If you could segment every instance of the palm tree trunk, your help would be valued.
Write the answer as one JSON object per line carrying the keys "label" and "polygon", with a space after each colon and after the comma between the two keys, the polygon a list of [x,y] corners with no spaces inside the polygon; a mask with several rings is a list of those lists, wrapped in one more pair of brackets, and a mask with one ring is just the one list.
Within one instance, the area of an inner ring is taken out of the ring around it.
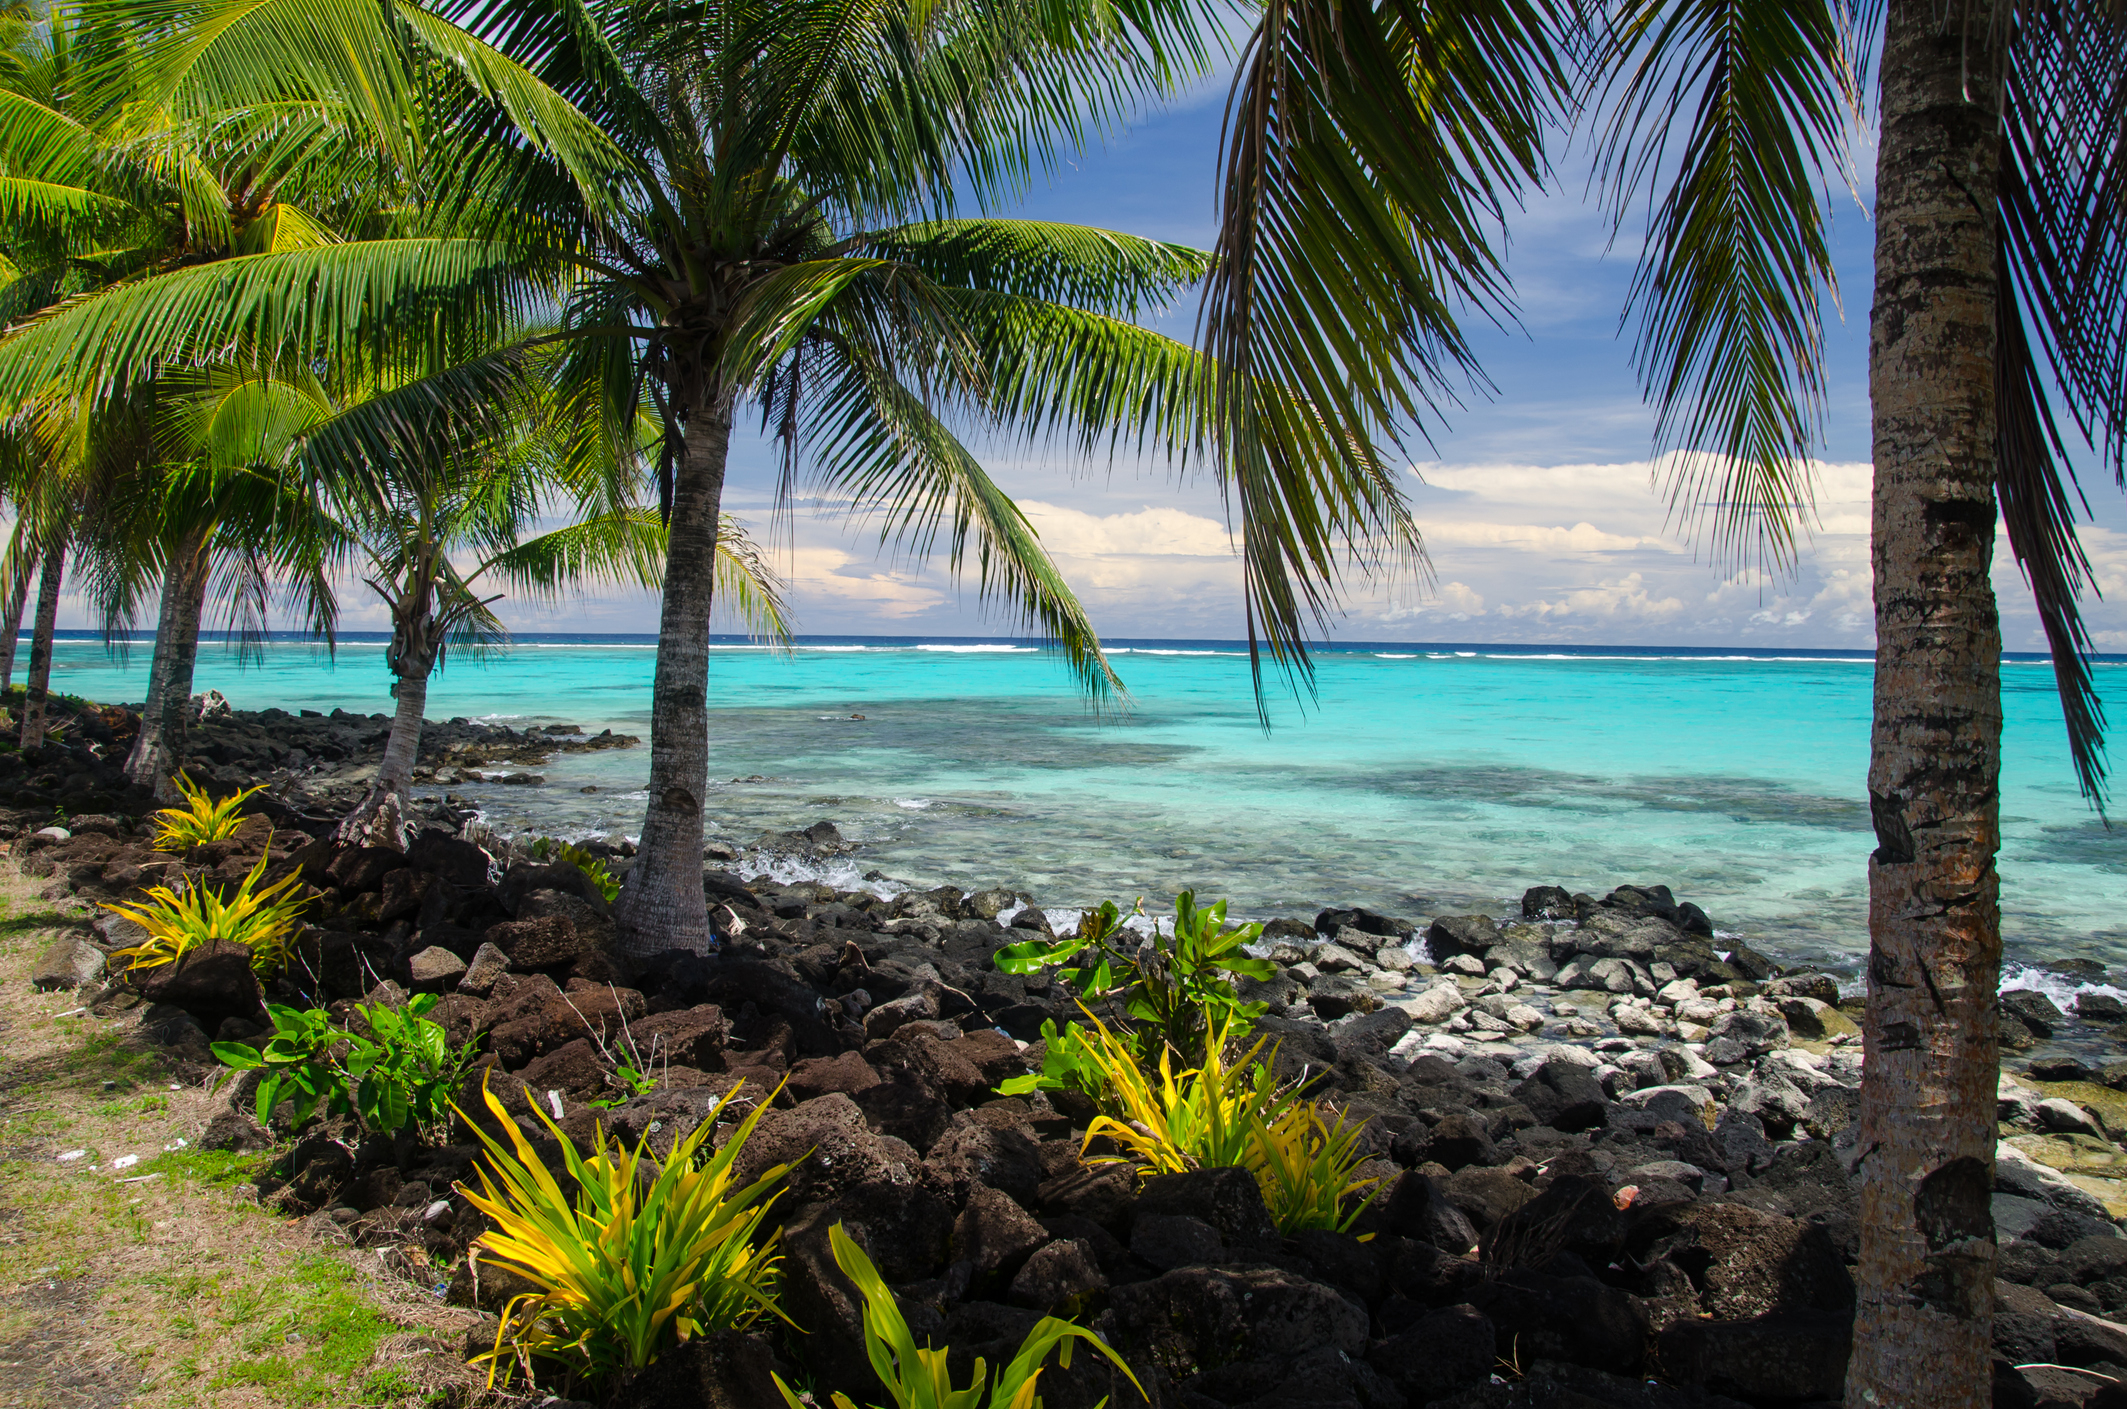
{"label": "palm tree trunk", "polygon": [[12,684],[12,674],[17,652],[21,622],[25,607],[31,575],[26,569],[19,573],[5,600],[4,619],[0,619],[0,697],[4,697]]}
{"label": "palm tree trunk", "polygon": [[433,654],[401,658],[397,664],[400,672],[393,689],[397,702],[391,731],[378,770],[362,800],[341,823],[337,835],[340,842],[405,849],[405,814],[424,721],[425,701],[434,660]]}
{"label": "palm tree trunk", "polygon": [[46,550],[42,565],[20,744],[23,749],[41,746],[46,734],[46,709],[57,609],[67,544],[63,535],[56,536]]}
{"label": "palm tree trunk", "polygon": [[1860,1121],[1861,1239],[1855,1348],[1845,1386],[1848,1406],[1974,1409],[1991,1403],[1990,1348],[1995,1248],[1990,1202],[1996,1135],[1996,997],[2000,959],[1997,853],[2001,642],[1990,575],[1995,525],[1995,330],[2000,61],[1990,0],[1906,0],[1893,0],[1887,15],[1871,346],[1874,474],[1872,541],[1877,647],[1869,791],[1877,846],[1870,863],[1869,1005]]}
{"label": "palm tree trunk", "polygon": [[684,447],[675,471],[654,686],[648,802],[638,854],[616,908],[621,947],[642,957],[677,947],[704,953],[712,943],[703,888],[702,807],[708,773],[708,643],[718,530],[731,427],[730,398],[711,389],[697,395],[686,422]]}
{"label": "palm tree trunk", "polygon": [[160,801],[175,801],[174,774],[183,763],[201,621],[209,574],[206,529],[187,530],[168,562],[140,732],[126,765],[127,778],[134,784],[154,788]]}

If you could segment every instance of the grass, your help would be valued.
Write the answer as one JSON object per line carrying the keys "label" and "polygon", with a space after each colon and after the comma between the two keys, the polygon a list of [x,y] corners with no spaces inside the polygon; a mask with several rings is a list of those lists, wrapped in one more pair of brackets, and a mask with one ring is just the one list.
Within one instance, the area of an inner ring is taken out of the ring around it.
{"label": "grass", "polygon": [[[0,1383],[9,1409],[116,1409],[122,1405],[249,1409],[320,1405],[404,1409],[441,1404],[438,1388],[471,1315],[441,1305],[388,1268],[378,1251],[337,1248],[250,1200],[250,1181],[274,1155],[202,1151],[196,1141],[221,1102],[201,1086],[174,1081],[157,1050],[138,1042],[135,1019],[90,1017],[75,993],[36,994],[27,973],[56,926],[80,921],[32,898],[35,890],[0,860]],[[111,1163],[137,1155],[121,1172]]]}

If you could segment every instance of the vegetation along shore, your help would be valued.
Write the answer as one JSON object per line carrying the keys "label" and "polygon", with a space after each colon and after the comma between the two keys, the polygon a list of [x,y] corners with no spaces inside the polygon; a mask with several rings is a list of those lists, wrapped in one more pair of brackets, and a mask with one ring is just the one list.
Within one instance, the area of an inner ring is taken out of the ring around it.
{"label": "vegetation along shore", "polygon": [[[1342,908],[1242,925],[1194,895],[1144,912],[969,886],[913,890],[874,870],[860,890],[766,879],[767,863],[850,859],[831,820],[704,858],[718,949],[635,958],[615,944],[611,911],[634,861],[625,841],[502,838],[441,797],[415,804],[404,851],[338,841],[338,810],[361,796],[390,731],[374,718],[220,710],[192,733],[207,789],[170,813],[111,771],[136,714],[61,701],[61,733],[0,777],[0,824],[36,927],[9,970],[9,1024],[157,1108],[156,1149],[123,1126],[84,1134],[22,1056],[4,1068],[8,1204],[104,1199],[151,1179],[157,1195],[291,1224],[287,1276],[340,1319],[178,1377],[151,1355],[83,1357],[51,1350],[51,1313],[119,1316],[112,1278],[83,1267],[23,1269],[1,1295],[33,1403],[72,1403],[101,1386],[169,1403],[239,1382],[363,1403],[779,1404],[781,1394],[877,1401],[876,1320],[889,1305],[961,1382],[1067,1322],[1101,1339],[1038,1379],[1046,1405],[1637,1406],[1702,1409],[1824,1401],[1838,1392],[1853,1327],[1860,1002],[1823,974],[1785,971],[1660,886],[1621,885],[1602,897],[1537,885],[1504,913],[1402,917]],[[2004,1241],[1997,1343],[2020,1383],[2077,1394],[2127,1366],[2127,1156],[2127,1063],[2103,1056],[2127,1009],[2098,995],[2070,1014],[2031,991],[2007,996],[1994,1211]],[[598,1278],[531,1253],[575,1219],[696,1257],[733,1298],[722,1325],[636,1327],[614,1306],[586,1315]],[[418,773],[530,777],[552,751],[625,741],[458,722],[425,726]],[[157,897],[214,889],[285,908],[284,921],[190,941]],[[590,1199],[601,1140],[609,1158],[640,1149],[636,1210]],[[700,1169],[721,1216],[692,1223],[642,1190]],[[1153,1039],[1192,1062],[1166,1079],[1139,1061]]]}

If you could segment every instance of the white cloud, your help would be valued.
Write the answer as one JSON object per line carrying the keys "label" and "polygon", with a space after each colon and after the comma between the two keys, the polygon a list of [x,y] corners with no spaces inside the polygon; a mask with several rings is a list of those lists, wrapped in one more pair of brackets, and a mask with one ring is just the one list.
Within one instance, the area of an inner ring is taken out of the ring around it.
{"label": "white cloud", "polygon": [[1084,555],[1230,556],[1233,546],[1223,523],[1175,508],[1148,505],[1139,511],[1100,515],[1036,500],[1021,500],[1018,504],[1050,553]]}

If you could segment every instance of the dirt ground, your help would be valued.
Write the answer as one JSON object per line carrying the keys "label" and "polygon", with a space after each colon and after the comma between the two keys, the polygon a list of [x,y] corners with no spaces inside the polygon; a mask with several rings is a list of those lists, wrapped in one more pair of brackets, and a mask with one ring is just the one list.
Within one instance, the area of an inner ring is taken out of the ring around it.
{"label": "dirt ground", "polygon": [[204,1153],[196,1143],[222,1099],[201,1083],[181,1080],[137,1033],[137,1016],[98,1018],[82,1008],[87,992],[34,993],[28,974],[57,928],[82,921],[37,898],[37,889],[0,858],[0,1403],[15,1409],[115,1409],[119,1406],[437,1406],[466,1375],[458,1354],[470,1316],[387,1266],[380,1252],[334,1245],[328,1231],[259,1209],[249,1179],[274,1156]]}

